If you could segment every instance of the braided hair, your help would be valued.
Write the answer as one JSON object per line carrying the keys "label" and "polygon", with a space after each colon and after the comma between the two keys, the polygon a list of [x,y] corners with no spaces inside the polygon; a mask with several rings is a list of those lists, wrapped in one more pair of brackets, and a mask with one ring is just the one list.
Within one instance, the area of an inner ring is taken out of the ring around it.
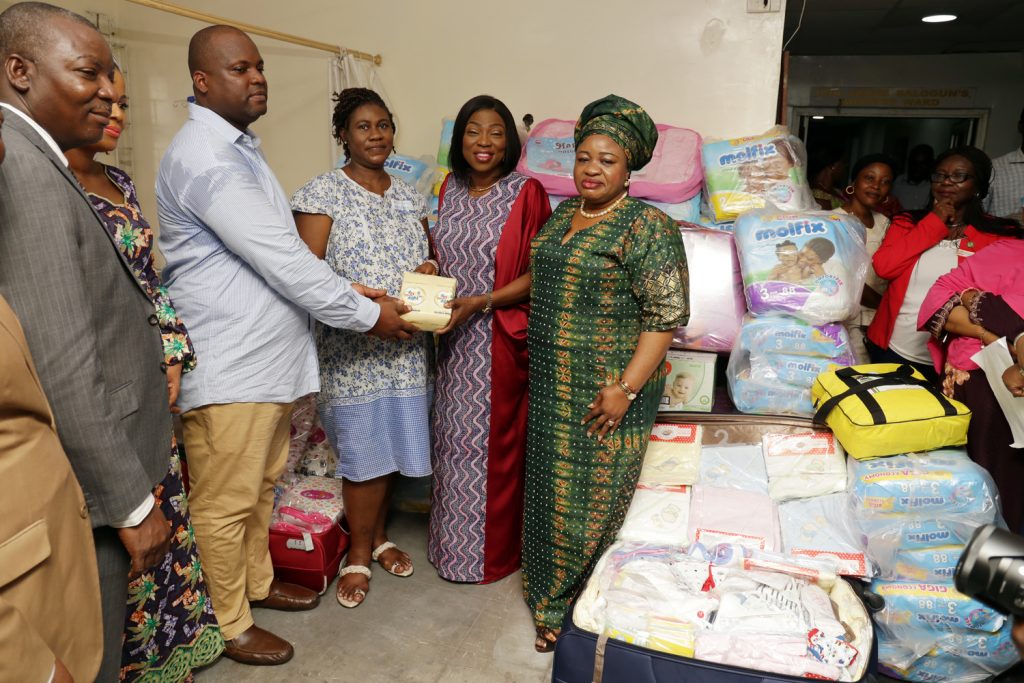
{"label": "braided hair", "polygon": [[347,88],[338,93],[334,93],[332,99],[335,103],[332,119],[332,133],[337,143],[343,146],[346,161],[350,160],[350,153],[348,145],[342,138],[342,132],[346,129],[352,114],[360,107],[367,104],[373,104],[378,106],[386,112],[390,121],[393,133],[398,133],[395,125],[393,115],[379,94],[368,88],[354,87],[356,88]]}

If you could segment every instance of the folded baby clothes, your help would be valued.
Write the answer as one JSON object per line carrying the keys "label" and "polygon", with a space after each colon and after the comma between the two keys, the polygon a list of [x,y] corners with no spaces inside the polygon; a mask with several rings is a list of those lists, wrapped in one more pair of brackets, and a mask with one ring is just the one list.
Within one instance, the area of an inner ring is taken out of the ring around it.
{"label": "folded baby clothes", "polygon": [[795,434],[767,434],[762,437],[762,449],[768,477],[768,493],[776,501],[819,496],[845,491],[847,482],[845,454],[832,433],[824,431],[809,431]]}
{"label": "folded baby clothes", "polygon": [[690,539],[707,547],[723,543],[729,543],[760,550],[776,551],[781,548],[777,509],[775,504],[766,494],[730,488],[722,488],[698,484],[692,488],[688,533]]}
{"label": "folded baby clothes", "polygon": [[841,493],[784,502],[778,508],[784,548],[787,554],[814,558],[834,562],[838,574],[867,578],[874,574],[874,568],[865,551],[863,538],[849,518],[848,498],[846,494]]}
{"label": "folded baby clothes", "polygon": [[697,425],[677,424],[654,424],[648,447],[644,457],[643,466],[639,480],[641,484],[660,485],[691,485],[697,483],[701,451],[702,427]]}
{"label": "folded baby clothes", "polygon": [[793,676],[806,676],[829,680],[840,680],[842,673],[839,667],[822,663],[808,656],[807,636],[786,636],[734,633],[712,631],[699,634],[696,640],[695,655],[697,659],[750,669]]}
{"label": "folded baby clothes", "polygon": [[690,502],[690,486],[652,486],[644,484],[637,487],[618,536],[619,540],[636,541],[673,546],[687,546],[690,540],[688,529]]}
{"label": "folded baby clothes", "polygon": [[701,456],[698,483],[709,486],[737,489],[761,493],[768,493],[768,477],[760,445],[703,446]]}

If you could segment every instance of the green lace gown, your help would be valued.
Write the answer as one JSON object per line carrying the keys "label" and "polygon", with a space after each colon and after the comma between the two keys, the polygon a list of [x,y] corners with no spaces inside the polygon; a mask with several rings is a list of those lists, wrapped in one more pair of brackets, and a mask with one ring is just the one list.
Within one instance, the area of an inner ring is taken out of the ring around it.
{"label": "green lace gown", "polygon": [[622,523],[636,485],[665,380],[664,366],[652,374],[611,438],[602,443],[587,436],[582,420],[601,388],[619,379],[633,355],[641,332],[673,330],[688,319],[687,268],[681,236],[675,223],[664,213],[631,197],[600,222],[561,242],[581,201],[575,197],[560,204],[533,242],[531,309],[528,330],[530,382],[527,440],[523,570],[524,593],[538,626],[560,628],[568,603],[576,596],[600,555],[610,545]]}

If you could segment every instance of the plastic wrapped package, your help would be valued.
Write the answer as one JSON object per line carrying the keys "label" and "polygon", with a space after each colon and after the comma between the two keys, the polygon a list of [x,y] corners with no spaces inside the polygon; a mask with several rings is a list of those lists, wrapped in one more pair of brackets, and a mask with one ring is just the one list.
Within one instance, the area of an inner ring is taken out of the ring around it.
{"label": "plastic wrapped package", "polygon": [[813,416],[814,412],[809,388],[788,384],[775,379],[756,378],[752,371],[750,353],[741,343],[736,345],[731,354],[726,372],[727,386],[731,400],[739,411],[750,414],[761,414]]}
{"label": "plastic wrapped package", "polygon": [[270,528],[286,532],[302,532],[321,533],[327,530],[340,519],[343,512],[342,480],[329,477],[295,475],[276,501]]}
{"label": "plastic wrapped package", "polygon": [[[658,124],[658,139],[650,162],[631,174],[630,196],[671,204],[681,204],[699,194],[703,181],[703,174],[700,161],[701,139],[697,133],[688,129]],[[575,120],[545,119],[534,125],[526,142],[517,170],[540,181],[549,194],[568,196],[576,194],[573,173],[575,158]]]}
{"label": "plastic wrapped package", "polygon": [[831,432],[823,431],[808,431],[794,434],[767,434],[763,436],[761,446],[768,478],[768,493],[776,501],[819,496],[845,491],[847,483],[846,459],[842,448]]}
{"label": "plastic wrapped package", "polygon": [[911,550],[903,549],[896,552],[892,565],[891,576],[923,582],[934,582],[953,581],[957,564],[964,550],[963,545],[953,545]]}
{"label": "plastic wrapped package", "polygon": [[850,214],[813,211],[800,213],[784,212],[774,207],[744,213],[736,222],[734,233],[744,284],[748,310],[754,315],[783,313],[817,324],[846,320],[859,311],[861,294],[870,259],[865,247],[865,229],[858,219]]}
{"label": "plastic wrapped package", "polygon": [[847,365],[855,361],[848,334],[842,323],[827,323],[819,325],[813,325],[798,318],[784,315],[770,315],[755,317],[749,315],[744,318],[738,342],[755,355],[764,356],[770,354],[813,356],[832,359],[836,364]]}
{"label": "plastic wrapped package", "polygon": [[649,485],[692,485],[698,481],[700,459],[702,448],[702,427],[698,425],[656,423],[652,429],[650,440],[644,458],[639,483]]}
{"label": "plastic wrapped package", "polygon": [[751,376],[758,381],[767,382],[779,381],[796,386],[810,388],[819,374],[833,371],[845,366],[832,358],[783,354],[768,353],[763,355],[751,354],[750,360]]}
{"label": "plastic wrapped package", "polygon": [[766,494],[727,488],[698,485],[692,488],[688,535],[691,542],[711,546],[721,543],[730,543],[758,550],[775,551],[781,548],[779,525],[776,505]]}
{"label": "plastic wrapped package", "polygon": [[676,203],[669,203],[656,201],[648,199],[643,200],[662,211],[677,222],[694,223],[698,222],[700,215],[701,195],[698,191],[698,194],[687,200]]}
{"label": "plastic wrapped package", "polygon": [[904,628],[898,638],[890,628],[883,626],[879,629],[879,664],[883,672],[910,681],[975,681],[986,680],[1007,670],[1021,659],[1011,637],[1011,622],[1006,622],[994,634],[953,628],[941,633],[925,630],[909,633]]}
{"label": "plastic wrapped package", "polygon": [[433,160],[428,155],[415,158],[397,154],[393,154],[384,162],[384,170],[393,177],[397,177],[416,189],[421,194],[425,197],[432,196],[432,189],[437,169]]}
{"label": "plastic wrapped package", "polygon": [[838,574],[867,578],[874,575],[875,569],[865,550],[863,538],[849,516],[847,497],[846,493],[841,493],[780,503],[778,510],[784,550],[790,555],[810,557],[834,562]]}
{"label": "plastic wrapped package", "polygon": [[700,468],[697,483],[708,486],[743,490],[763,494],[768,493],[768,478],[761,446],[757,444],[704,446],[701,453]]}
{"label": "plastic wrapped package", "polygon": [[454,119],[450,118],[443,118],[439,143],[438,153],[436,158],[438,166],[445,168],[450,168],[449,157],[454,129]]}
{"label": "plastic wrapped package", "polygon": [[[681,233],[687,259],[691,293],[700,290],[700,297],[691,297],[690,316],[686,325],[678,328],[673,339],[672,347],[709,351],[730,351],[733,347],[746,310],[742,281],[732,235],[685,225]],[[723,277],[724,273],[732,273],[732,278]]]}
{"label": "plastic wrapped package", "polygon": [[998,509],[998,499],[995,486],[989,474],[967,456],[966,451],[958,449],[943,449],[925,453],[913,453],[864,461],[849,460],[848,465],[850,490],[858,519],[886,520],[877,513],[911,513],[940,518],[957,517],[966,513],[994,519]]}
{"label": "plastic wrapped package", "polygon": [[705,190],[712,214],[718,222],[729,221],[750,210],[760,208],[770,203],[789,211],[811,210],[817,206],[808,184],[806,172],[806,154],[802,142],[782,126],[775,126],[759,135],[734,139],[705,141],[702,152],[705,180]]}
{"label": "plastic wrapped package", "polygon": [[951,583],[925,583],[876,579],[872,582],[870,590],[884,599],[884,608],[874,615],[877,624],[883,625],[894,638],[907,643],[921,640],[921,631],[940,633],[958,629],[990,633],[996,633],[1006,621],[1006,617],[995,610],[957,591]]}
{"label": "plastic wrapped package", "polygon": [[689,544],[688,524],[691,494],[688,486],[657,486],[639,485],[636,490],[618,535],[620,540],[644,542],[654,544],[683,547]]}

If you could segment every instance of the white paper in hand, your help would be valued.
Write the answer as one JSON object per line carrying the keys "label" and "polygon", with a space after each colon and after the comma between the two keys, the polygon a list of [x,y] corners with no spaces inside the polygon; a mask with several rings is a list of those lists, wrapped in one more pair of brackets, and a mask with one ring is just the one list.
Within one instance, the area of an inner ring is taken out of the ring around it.
{"label": "white paper in hand", "polygon": [[1019,398],[1012,395],[1003,382],[1002,376],[1009,364],[1010,355],[1005,337],[992,343],[973,355],[971,359],[983,369],[994,394],[1010,426],[1014,441],[1010,446],[1014,448],[1024,448],[1024,398]]}

